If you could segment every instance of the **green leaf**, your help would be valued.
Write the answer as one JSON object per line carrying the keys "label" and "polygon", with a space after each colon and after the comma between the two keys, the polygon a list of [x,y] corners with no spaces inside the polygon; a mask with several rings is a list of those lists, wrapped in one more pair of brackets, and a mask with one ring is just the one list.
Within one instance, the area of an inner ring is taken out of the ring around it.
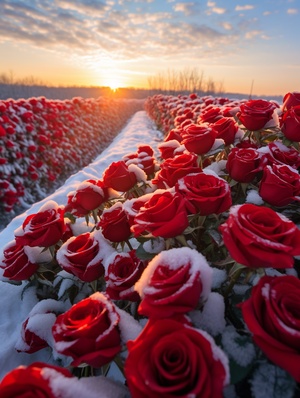
{"label": "green leaf", "polygon": [[238,383],[247,377],[252,370],[253,368],[253,363],[245,367],[241,366],[235,361],[231,358],[229,358],[230,379],[230,384],[236,384]]}
{"label": "green leaf", "polygon": [[140,244],[136,250],[136,253],[135,253],[138,258],[142,260],[150,260],[154,258],[157,254],[158,253],[150,253],[144,250],[146,249],[143,248],[143,244]]}

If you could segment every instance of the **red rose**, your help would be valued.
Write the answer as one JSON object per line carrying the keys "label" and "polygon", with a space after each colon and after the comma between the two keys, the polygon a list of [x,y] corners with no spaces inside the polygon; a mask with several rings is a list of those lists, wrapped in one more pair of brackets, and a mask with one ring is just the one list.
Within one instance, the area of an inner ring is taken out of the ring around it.
{"label": "red rose", "polygon": [[74,305],[66,312],[58,316],[52,330],[53,335],[55,342],[55,347],[58,352],[73,358],[72,366],[78,366],[84,362],[91,366],[98,368],[110,362],[121,350],[120,339],[120,333],[118,325],[120,317],[111,301],[102,293],[96,291],[96,293]]}
{"label": "red rose", "polygon": [[33,353],[46,347],[53,342],[49,343],[49,333],[56,319],[56,314],[64,312],[65,308],[65,303],[57,301],[53,299],[45,299],[47,300],[42,300],[35,305],[30,312],[27,319],[22,324],[20,337],[15,346],[15,349],[19,352]]}
{"label": "red rose", "polygon": [[193,152],[200,155],[206,154],[212,147],[216,139],[217,133],[215,129],[205,124],[198,125],[190,124],[183,130],[182,135],[183,139],[182,142],[185,146],[188,151]]}
{"label": "red rose", "polygon": [[284,268],[292,268],[294,264],[294,258],[292,257],[300,254],[300,231],[294,223],[270,208],[257,206],[252,204],[244,204],[231,207],[229,217],[226,222],[219,227],[224,239],[224,243],[233,259],[238,262],[244,265],[255,268],[263,267]]}
{"label": "red rose", "polygon": [[271,158],[271,163],[286,164],[296,169],[300,168],[300,153],[295,148],[286,146],[279,141],[275,141],[268,144],[269,153],[267,153],[267,156]]}
{"label": "red rose", "polygon": [[121,202],[118,202],[108,209],[105,209],[101,215],[100,221],[97,226],[102,228],[102,232],[104,237],[112,242],[120,242],[128,240],[131,234],[130,225],[126,214],[124,210],[123,211],[123,206]]}
{"label": "red rose", "polygon": [[223,116],[221,110],[219,106],[211,105],[209,105],[204,109],[198,118],[197,121],[198,124],[207,123],[214,123],[218,120],[220,120]]}
{"label": "red rose", "polygon": [[0,268],[4,269],[3,276],[8,279],[17,281],[26,280],[30,278],[37,270],[39,266],[37,263],[32,263],[28,258],[23,245],[18,245],[14,240],[5,245],[3,252],[3,257],[2,262],[0,259]]}
{"label": "red rose", "polygon": [[51,200],[42,206],[38,213],[27,216],[22,226],[15,230],[15,239],[17,245],[30,246],[49,247],[57,243],[61,238],[65,230],[64,215],[63,210],[53,201]]}
{"label": "red rose", "polygon": [[175,152],[174,151],[180,147],[180,143],[176,140],[171,140],[163,142],[157,146],[161,156],[161,158],[165,160],[169,158],[173,158],[175,156]]}
{"label": "red rose", "polygon": [[236,181],[244,183],[248,183],[252,181],[256,176],[263,168],[266,162],[266,160],[260,152],[253,148],[241,148],[233,147],[230,152],[227,159],[226,168],[231,178]]}
{"label": "red rose", "polygon": [[248,130],[253,131],[259,130],[265,127],[268,122],[272,119],[273,113],[276,107],[274,103],[265,100],[259,99],[257,100],[250,100],[240,105],[240,110],[237,114],[237,116],[240,121]]}
{"label": "red rose", "polygon": [[134,285],[139,279],[146,265],[141,260],[136,257],[134,249],[128,253],[123,253],[125,252],[114,254],[108,258],[107,263],[105,276],[106,284],[106,292],[112,300],[123,300],[138,301],[140,298],[139,294],[134,290]]}
{"label": "red rose", "polygon": [[244,319],[253,336],[254,342],[274,364],[286,370],[299,384],[300,380],[300,326],[299,321],[300,305],[299,301],[300,289],[300,280],[294,276],[285,275],[280,277],[264,276],[260,279],[257,285],[252,288],[251,297],[240,305]]}
{"label": "red rose", "polygon": [[99,180],[94,180],[90,179],[82,182],[78,185],[76,191],[68,194],[68,203],[65,209],[65,212],[69,211],[80,217],[87,215],[92,211],[95,210],[101,206],[101,204],[108,200],[109,196],[108,188],[105,187],[103,181]]}
{"label": "red rose", "polygon": [[174,248],[166,251],[162,251],[151,260],[142,275],[140,280],[135,284],[135,289],[139,294],[142,300],[138,309],[139,313],[153,319],[160,318],[170,317],[177,314],[185,314],[195,308],[199,301],[205,301],[210,291],[211,287],[212,270],[209,266],[204,256],[195,250],[185,247],[180,248]]}
{"label": "red rose", "polygon": [[230,186],[226,181],[212,174],[200,173],[188,175],[179,180],[174,189],[183,196],[186,202],[187,209],[193,214],[200,213],[200,215],[218,214],[228,210],[232,203]]}
{"label": "red rose", "polygon": [[285,95],[283,99],[283,105],[282,107],[284,111],[288,110],[292,107],[300,105],[300,92],[290,92],[286,94]]}
{"label": "red rose", "polygon": [[105,170],[103,176],[103,180],[105,185],[114,189],[121,192],[126,192],[132,188],[138,181],[136,172],[138,168],[141,173],[143,171],[135,165],[131,165],[127,166],[127,164],[123,161],[114,162]]}
{"label": "red rose", "polygon": [[223,142],[224,140],[226,146],[234,143],[236,133],[237,133],[239,128],[237,124],[233,118],[229,117],[222,117],[222,118],[218,120],[214,123],[211,125],[217,133],[217,137],[215,138],[223,139]]}
{"label": "red rose", "polygon": [[219,398],[223,397],[223,387],[229,383],[229,374],[227,357],[210,336],[205,332],[172,319],[165,319],[156,321],[149,321],[136,340],[128,342],[128,349],[129,353],[125,363],[125,375],[132,398],[143,398],[172,397]]}
{"label": "red rose", "polygon": [[138,212],[134,219],[134,223],[131,228],[131,230],[136,238],[137,237],[144,233],[151,233],[154,237],[170,238],[181,234],[186,229],[189,224],[184,201],[180,194],[171,192],[166,190],[162,193],[154,193],[151,197]]}
{"label": "red rose", "polygon": [[57,396],[51,387],[51,374],[54,378],[56,374],[69,378],[72,377],[71,373],[66,369],[55,366],[52,366],[45,363],[35,362],[27,367],[21,366],[9,372],[2,380],[0,384],[0,394],[1,398],[23,397],[30,398],[58,398]]}
{"label": "red rose", "polygon": [[164,141],[177,140],[180,144],[182,140],[182,130],[177,128],[173,128],[175,129],[170,130],[166,137],[165,137]]}
{"label": "red rose", "polygon": [[286,165],[280,165],[274,164],[271,166],[267,166],[264,168],[263,175],[259,188],[259,193],[263,200],[271,205],[280,207],[285,206],[291,203],[296,200],[300,201],[300,176],[298,172],[290,166]]}
{"label": "red rose", "polygon": [[291,141],[298,142],[300,141],[300,105],[299,105],[292,107],[287,111],[283,114],[281,124],[281,129],[286,138]]}
{"label": "red rose", "polygon": [[156,185],[160,188],[170,188],[174,186],[179,179],[188,174],[193,173],[199,172],[202,170],[199,166],[197,160],[197,155],[192,153],[185,153],[176,156],[172,158],[165,160],[160,166],[160,170],[152,181],[152,183]]}
{"label": "red rose", "polygon": [[96,230],[91,233],[87,232],[80,235],[71,237],[61,246],[57,252],[56,258],[59,265],[66,271],[76,276],[81,280],[85,282],[91,282],[101,277],[104,273],[103,260],[105,257],[113,252],[112,248],[105,240],[99,230]]}

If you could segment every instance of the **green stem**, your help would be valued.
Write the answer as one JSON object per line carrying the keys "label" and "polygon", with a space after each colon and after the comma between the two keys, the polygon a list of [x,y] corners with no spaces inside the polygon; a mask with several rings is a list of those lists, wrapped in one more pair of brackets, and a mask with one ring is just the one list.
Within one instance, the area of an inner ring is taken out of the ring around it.
{"label": "green stem", "polygon": [[231,279],[231,280],[225,291],[224,296],[226,298],[228,297],[232,290],[235,284],[238,280],[244,270],[244,266],[243,268],[241,268],[236,271]]}

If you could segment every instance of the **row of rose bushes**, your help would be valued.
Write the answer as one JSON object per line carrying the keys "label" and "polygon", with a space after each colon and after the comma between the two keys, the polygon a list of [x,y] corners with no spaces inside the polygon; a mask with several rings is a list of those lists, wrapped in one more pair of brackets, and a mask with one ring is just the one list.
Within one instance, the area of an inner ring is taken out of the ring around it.
{"label": "row of rose bushes", "polygon": [[[52,398],[63,396],[70,386],[78,383],[77,376],[106,374],[112,360],[119,365],[132,398],[153,397],[197,397],[222,398],[226,387],[226,396],[296,398],[299,394],[300,372],[300,301],[300,271],[297,257],[300,253],[299,206],[300,193],[299,154],[300,127],[300,93],[287,93],[282,105],[263,100],[238,101],[193,95],[181,97],[157,96],[147,99],[146,110],[166,132],[165,140],[158,144],[160,158],[155,160],[153,148],[141,144],[137,150],[110,164],[99,178],[82,182],[69,194],[66,207],[49,200],[36,214],[31,214],[14,233],[14,239],[6,245],[0,263],[4,280],[33,288],[39,301],[22,324],[17,350],[30,354],[47,349],[48,362],[11,370],[0,383],[0,392],[7,397],[11,393],[35,394],[39,391]],[[123,397],[129,396],[125,383]],[[57,376],[63,383],[54,383]]]}
{"label": "row of rose bushes", "polygon": [[95,99],[85,99],[78,97],[68,100],[49,100],[43,97],[25,99],[0,101],[0,211],[10,212],[20,205],[20,197],[24,203],[34,203],[50,192],[67,177],[90,163],[112,140],[131,115],[142,108],[142,101],[134,100],[129,101],[108,99],[103,97]]}

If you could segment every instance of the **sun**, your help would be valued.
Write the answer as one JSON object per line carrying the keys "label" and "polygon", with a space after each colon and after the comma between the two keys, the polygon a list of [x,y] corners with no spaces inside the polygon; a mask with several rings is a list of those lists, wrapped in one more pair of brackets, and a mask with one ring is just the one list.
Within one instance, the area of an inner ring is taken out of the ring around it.
{"label": "sun", "polygon": [[104,86],[108,87],[113,91],[115,92],[118,88],[122,85],[121,80],[118,79],[114,77],[112,78],[106,79],[103,83]]}

